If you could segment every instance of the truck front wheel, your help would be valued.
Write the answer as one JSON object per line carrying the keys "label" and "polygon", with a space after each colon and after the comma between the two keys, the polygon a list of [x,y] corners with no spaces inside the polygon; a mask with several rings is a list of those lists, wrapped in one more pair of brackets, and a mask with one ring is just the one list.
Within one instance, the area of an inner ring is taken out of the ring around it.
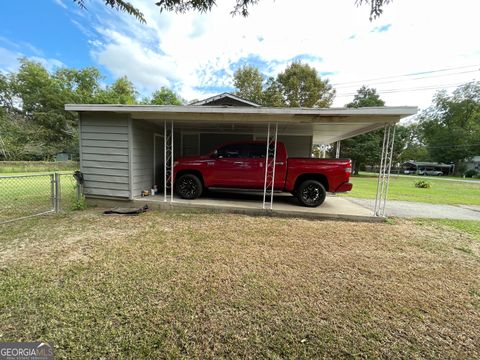
{"label": "truck front wheel", "polygon": [[297,197],[301,204],[307,207],[317,207],[321,205],[324,201],[326,197],[326,191],[323,185],[319,182],[315,180],[306,180],[300,184],[297,190]]}
{"label": "truck front wheel", "polygon": [[186,199],[195,199],[199,197],[203,191],[203,187],[201,182],[199,178],[192,174],[185,174],[178,179],[175,184],[175,189],[177,193],[181,198]]}

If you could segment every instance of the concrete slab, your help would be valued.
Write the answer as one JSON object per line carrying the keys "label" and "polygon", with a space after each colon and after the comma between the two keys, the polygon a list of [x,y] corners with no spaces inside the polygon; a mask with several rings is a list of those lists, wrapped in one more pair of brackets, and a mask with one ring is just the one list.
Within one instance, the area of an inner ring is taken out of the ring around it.
{"label": "concrete slab", "polygon": [[[480,220],[480,207],[473,205],[451,205],[431,204],[425,203],[404,201],[388,200],[386,207],[386,215],[391,216],[407,218],[429,218],[444,219],[467,220]],[[348,197],[347,199],[351,202],[369,209],[373,210],[374,206],[374,200],[366,199],[352,198]]]}
{"label": "concrete slab", "polygon": [[232,193],[210,192],[198,199],[192,200],[186,200],[175,197],[173,202],[164,202],[163,195],[152,196],[135,198],[133,202],[136,207],[147,203],[150,207],[159,209],[176,208],[198,208],[207,209],[211,211],[220,212],[238,213],[261,216],[296,217],[315,219],[329,219],[355,221],[382,222],[383,218],[374,217],[371,211],[344,198],[333,196],[328,196],[324,203],[320,207],[314,208],[301,207],[297,199],[290,194],[275,194],[273,209],[262,209],[262,202],[263,194],[254,193]]}

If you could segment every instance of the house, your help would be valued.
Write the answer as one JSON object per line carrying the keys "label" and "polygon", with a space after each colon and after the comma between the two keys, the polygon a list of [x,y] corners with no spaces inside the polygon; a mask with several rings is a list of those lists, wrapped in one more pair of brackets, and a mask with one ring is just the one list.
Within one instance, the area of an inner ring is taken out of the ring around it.
{"label": "house", "polygon": [[311,157],[312,143],[329,144],[396,123],[402,118],[416,113],[417,107],[383,107],[352,109],[348,108],[268,108],[226,93],[185,106],[67,104],[64,109],[79,113],[80,167],[85,179],[84,192],[87,198],[100,198],[132,200],[140,196],[142,191],[156,185],[161,189],[167,189],[167,183],[174,160],[180,156],[207,154],[212,149],[226,142],[261,139],[276,135],[279,141],[285,142],[290,157]]}
{"label": "house", "polygon": [[479,172],[480,172],[480,156],[473,156],[473,157],[469,159],[465,162],[466,168],[466,170],[475,170]]}

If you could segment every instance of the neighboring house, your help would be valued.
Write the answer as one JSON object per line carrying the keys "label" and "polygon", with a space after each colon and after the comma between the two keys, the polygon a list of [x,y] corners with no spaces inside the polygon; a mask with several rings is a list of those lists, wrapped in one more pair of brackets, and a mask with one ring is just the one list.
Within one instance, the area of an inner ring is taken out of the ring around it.
{"label": "neighboring house", "polygon": [[203,100],[193,102],[188,105],[193,106],[241,106],[256,107],[260,107],[261,105],[251,101],[242,98],[233,94],[225,92],[221,94],[213,96]]}
{"label": "neighboring house", "polygon": [[466,170],[475,170],[480,171],[480,156],[474,156],[465,162],[466,168]]}
{"label": "neighboring house", "polygon": [[406,173],[417,173],[425,171],[442,171],[444,175],[453,174],[455,168],[454,164],[447,164],[432,162],[424,162],[409,161],[400,165]]}

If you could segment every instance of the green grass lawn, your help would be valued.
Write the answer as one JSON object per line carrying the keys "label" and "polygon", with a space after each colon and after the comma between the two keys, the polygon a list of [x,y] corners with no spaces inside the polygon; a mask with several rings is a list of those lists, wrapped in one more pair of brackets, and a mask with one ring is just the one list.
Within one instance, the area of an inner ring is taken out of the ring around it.
{"label": "green grass lawn", "polygon": [[[390,180],[388,199],[393,200],[416,201],[437,204],[452,204],[475,205],[480,205],[480,183],[470,183],[451,181],[444,181],[434,178],[427,177],[420,179],[413,178],[392,176]],[[376,194],[377,186],[377,178],[368,176],[352,176],[351,181],[353,185],[352,191],[342,196],[348,196],[361,198],[374,199]],[[425,180],[431,183],[431,188],[427,189],[416,188],[414,185],[417,180]]]}
{"label": "green grass lawn", "polygon": [[155,359],[194,358],[301,359],[324,358],[451,358],[476,359],[480,356],[480,243],[462,230],[437,223],[397,220],[390,223],[350,223],[334,221],[315,221],[187,211],[151,211],[136,217],[103,216],[99,208],[53,216],[46,216],[0,226],[0,341],[43,341],[53,343],[56,359],[106,358]]}
{"label": "green grass lawn", "polygon": [[0,161],[0,175],[4,175],[14,173],[39,173],[61,171],[69,171],[73,172],[79,168],[79,163],[74,161],[51,162],[41,161]]}
{"label": "green grass lawn", "polygon": [[[49,211],[53,209],[52,190],[52,178],[50,174],[30,176],[19,176],[20,174],[0,174],[0,222],[17,218],[41,213]],[[60,173],[61,200],[60,205],[63,210],[70,210],[75,203],[77,194],[76,191],[76,182],[70,171],[65,171]]]}

